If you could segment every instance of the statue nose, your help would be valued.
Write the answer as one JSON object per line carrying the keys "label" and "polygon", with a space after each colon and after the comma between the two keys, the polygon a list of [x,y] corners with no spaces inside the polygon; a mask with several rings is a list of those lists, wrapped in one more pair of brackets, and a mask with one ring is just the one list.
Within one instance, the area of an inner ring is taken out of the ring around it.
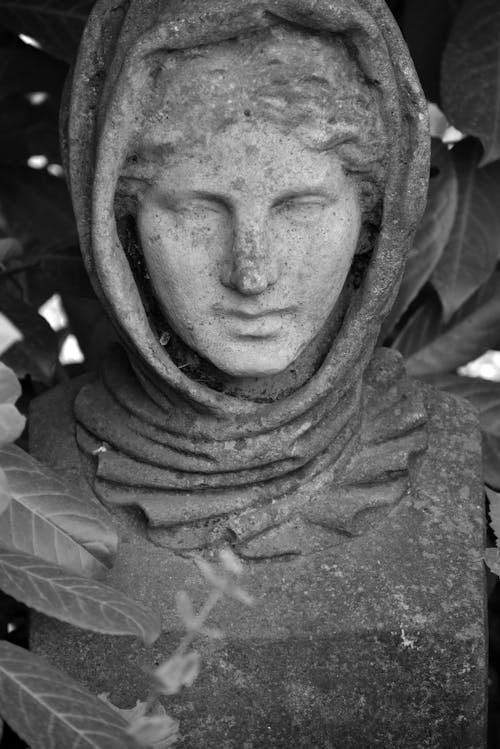
{"label": "statue nose", "polygon": [[225,261],[221,275],[221,280],[224,285],[244,295],[248,296],[261,294],[268,288],[274,285],[278,279],[278,266],[277,261],[272,252],[267,246],[264,233],[260,227],[256,226],[237,227],[234,235],[232,247]]}

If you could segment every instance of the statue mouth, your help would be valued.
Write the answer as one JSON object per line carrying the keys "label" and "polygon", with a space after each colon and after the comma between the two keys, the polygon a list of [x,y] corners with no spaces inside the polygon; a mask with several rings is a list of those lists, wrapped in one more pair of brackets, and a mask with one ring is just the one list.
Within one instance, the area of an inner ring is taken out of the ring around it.
{"label": "statue mouth", "polygon": [[291,306],[283,308],[272,308],[264,310],[252,311],[246,310],[239,308],[227,308],[217,304],[213,308],[219,315],[226,317],[233,317],[245,321],[258,321],[267,319],[292,313],[296,311],[296,307]]}

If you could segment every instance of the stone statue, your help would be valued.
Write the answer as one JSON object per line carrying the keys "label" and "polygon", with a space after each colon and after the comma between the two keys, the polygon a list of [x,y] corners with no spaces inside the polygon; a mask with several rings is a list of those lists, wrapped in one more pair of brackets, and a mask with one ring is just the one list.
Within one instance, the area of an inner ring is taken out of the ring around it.
{"label": "stone statue", "polygon": [[[64,125],[66,164],[84,257],[92,283],[123,344],[110,351],[100,374],[57,390],[37,402],[32,419],[33,454],[82,482],[89,500],[109,509],[123,539],[110,582],[163,609],[166,630],[154,656],[166,656],[177,635],[172,613],[174,593],[187,586],[203,597],[192,554],[209,557],[228,544],[246,561],[248,585],[260,598],[253,613],[227,607],[218,617],[230,640],[204,652],[205,671],[188,695],[173,702],[189,747],[482,747],[484,725],[484,643],[482,573],[482,511],[477,424],[468,406],[406,377],[399,353],[376,348],[381,325],[395,298],[413,235],[424,208],[429,167],[427,108],[404,43],[383,0],[99,0],[89,20],[74,73]],[[139,698],[143,674],[124,660],[124,644],[82,634],[36,619],[34,646],[122,703]],[[140,664],[147,657],[137,646],[134,656]]]}

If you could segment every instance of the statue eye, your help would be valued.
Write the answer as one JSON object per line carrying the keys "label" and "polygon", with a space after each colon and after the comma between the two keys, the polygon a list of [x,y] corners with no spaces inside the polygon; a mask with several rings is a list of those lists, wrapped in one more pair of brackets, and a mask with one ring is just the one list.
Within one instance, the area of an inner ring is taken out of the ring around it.
{"label": "statue eye", "polygon": [[207,198],[194,198],[184,202],[178,207],[183,212],[202,215],[206,214],[223,215],[227,213],[227,209],[220,201]]}
{"label": "statue eye", "polygon": [[299,195],[287,198],[276,206],[279,211],[291,211],[303,214],[312,213],[316,212],[326,207],[331,202],[323,195],[310,194],[312,195]]}

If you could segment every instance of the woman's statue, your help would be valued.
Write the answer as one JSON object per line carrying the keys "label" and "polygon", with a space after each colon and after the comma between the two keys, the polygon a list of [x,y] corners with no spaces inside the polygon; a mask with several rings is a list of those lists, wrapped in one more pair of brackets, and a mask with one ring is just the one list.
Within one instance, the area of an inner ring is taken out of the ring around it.
{"label": "woman's statue", "polygon": [[[172,599],[178,589],[197,585],[192,554],[211,555],[228,544],[243,558],[260,606],[252,614],[228,609],[220,615],[230,643],[207,651],[205,676],[177,706],[189,746],[274,747],[480,747],[484,696],[481,680],[484,667],[481,562],[482,531],[477,426],[467,406],[407,378],[399,354],[376,347],[382,321],[393,303],[426,197],[429,139],[426,104],[404,44],[383,0],[99,0],[90,18],[73,76],[65,125],[66,164],[85,261],[96,291],[123,343],[111,351],[100,372],[40,400],[33,417],[34,454],[76,476],[82,469],[96,498],[110,510],[123,538],[112,581],[164,610],[166,633],[159,648],[167,651],[173,639]],[[142,676],[128,674],[121,645],[101,646],[98,685],[124,699],[135,700]],[[91,682],[97,655],[73,632],[71,648],[56,659]],[[37,647],[52,656],[61,647],[42,620],[34,630]],[[46,441],[48,413],[53,444]]]}

